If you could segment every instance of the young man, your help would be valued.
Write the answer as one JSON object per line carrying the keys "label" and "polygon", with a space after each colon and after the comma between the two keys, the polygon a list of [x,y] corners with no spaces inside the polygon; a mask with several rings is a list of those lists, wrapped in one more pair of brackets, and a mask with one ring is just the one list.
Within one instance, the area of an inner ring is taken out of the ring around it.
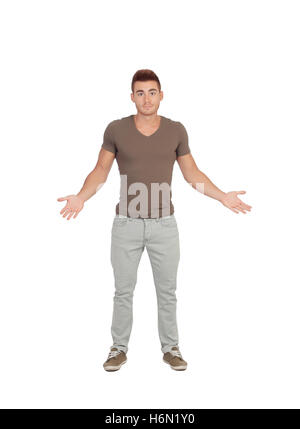
{"label": "young man", "polygon": [[135,104],[138,113],[112,121],[108,124],[104,133],[104,139],[95,168],[87,177],[79,194],[57,199],[68,202],[60,213],[69,220],[72,216],[76,217],[82,209],[85,202],[100,189],[106,181],[114,160],[116,157],[121,178],[120,200],[116,207],[116,212],[111,231],[111,260],[115,281],[115,293],[111,331],[113,342],[108,357],[103,366],[106,371],[117,371],[127,360],[128,343],[132,327],[132,308],[133,294],[137,279],[137,271],[145,246],[150,259],[157,296],[158,312],[158,329],[163,359],[173,370],[184,370],[188,367],[179,349],[176,315],[176,279],[180,254],[178,229],[172,202],[171,182],[174,162],[177,160],[185,180],[202,193],[221,202],[224,206],[236,213],[250,211],[251,207],[240,200],[237,195],[246,191],[234,191],[226,193],[217,188],[204,173],[199,170],[190,151],[187,132],[181,123],[156,114],[163,96],[159,79],[153,71],[146,69],[137,71],[133,77],[131,99]]}

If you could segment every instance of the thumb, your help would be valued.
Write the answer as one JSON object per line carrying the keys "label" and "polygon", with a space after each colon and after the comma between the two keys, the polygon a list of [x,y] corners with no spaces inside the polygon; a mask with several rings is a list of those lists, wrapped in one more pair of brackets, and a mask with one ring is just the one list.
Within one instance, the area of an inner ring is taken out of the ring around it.
{"label": "thumb", "polygon": [[68,199],[70,197],[68,196],[64,197],[61,197],[56,200],[58,201],[63,201]]}
{"label": "thumb", "polygon": [[238,191],[237,194],[245,194],[247,192],[245,191]]}

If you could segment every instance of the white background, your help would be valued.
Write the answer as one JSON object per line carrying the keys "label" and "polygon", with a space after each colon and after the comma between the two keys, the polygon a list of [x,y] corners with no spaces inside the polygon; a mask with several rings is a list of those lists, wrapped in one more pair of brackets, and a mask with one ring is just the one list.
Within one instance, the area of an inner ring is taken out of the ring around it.
{"label": "white background", "polygon": [[[299,408],[300,357],[299,340],[299,143],[299,75],[299,2],[295,1],[138,1],[11,1],[1,1],[0,14],[1,65],[0,71],[1,157],[1,247],[0,348],[0,405],[5,408]],[[102,367],[112,343],[110,331],[114,289],[110,255],[110,233],[119,193],[119,172],[115,161],[106,185],[85,206],[76,219],[66,220],[59,213],[65,204],[57,202],[57,198],[78,192],[86,177],[96,164],[105,128],[110,121],[137,112],[130,98],[132,76],[139,68],[150,68],[159,76],[164,94],[158,113],[182,122],[188,131],[190,147],[198,167],[223,191],[247,190],[240,198],[253,207],[249,214],[234,213],[218,202],[197,192],[184,181],[177,163],[174,167],[172,190],[181,248],[177,290],[177,313],[181,352],[188,363],[187,371],[175,372],[162,361],[157,325],[156,296],[148,254],[144,252],[139,268],[134,300],[134,322],[128,350],[128,362],[116,373],[106,373]]]}

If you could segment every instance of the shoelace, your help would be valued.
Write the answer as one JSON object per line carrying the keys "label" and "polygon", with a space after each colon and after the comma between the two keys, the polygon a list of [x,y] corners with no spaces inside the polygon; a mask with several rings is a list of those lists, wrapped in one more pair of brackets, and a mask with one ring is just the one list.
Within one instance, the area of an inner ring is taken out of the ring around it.
{"label": "shoelace", "polygon": [[171,354],[180,358],[183,359],[181,354],[179,350],[171,350],[170,352]]}
{"label": "shoelace", "polygon": [[121,353],[121,350],[113,350],[109,352],[108,359],[109,359],[116,356]]}

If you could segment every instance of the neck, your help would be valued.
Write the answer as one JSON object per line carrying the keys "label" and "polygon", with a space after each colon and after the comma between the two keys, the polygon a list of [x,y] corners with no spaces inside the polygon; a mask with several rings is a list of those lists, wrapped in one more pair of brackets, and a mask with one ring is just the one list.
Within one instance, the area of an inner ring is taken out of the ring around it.
{"label": "neck", "polygon": [[134,117],[135,123],[138,125],[148,127],[155,127],[160,124],[161,117],[156,113],[151,115],[143,115],[143,114],[138,112]]}

